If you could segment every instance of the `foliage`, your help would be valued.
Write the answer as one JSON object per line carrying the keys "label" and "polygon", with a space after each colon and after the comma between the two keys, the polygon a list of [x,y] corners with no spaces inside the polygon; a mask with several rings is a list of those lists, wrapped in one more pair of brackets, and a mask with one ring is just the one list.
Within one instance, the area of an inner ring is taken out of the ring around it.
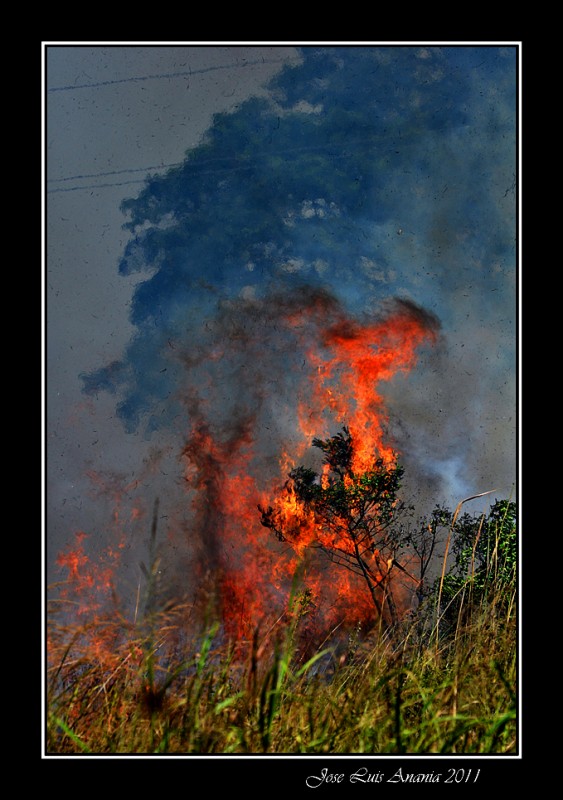
{"label": "foliage", "polygon": [[466,613],[486,600],[490,602],[494,598],[496,603],[510,603],[516,582],[518,548],[516,518],[516,503],[508,500],[497,500],[491,507],[488,515],[472,516],[467,513],[457,519],[452,529],[454,562],[443,583],[442,594],[445,607],[445,616],[454,619],[458,617],[461,605],[465,605]]}
{"label": "foliage", "polygon": [[386,465],[382,459],[374,457],[370,467],[357,473],[354,467],[354,442],[348,428],[344,427],[341,432],[325,440],[315,438],[312,444],[323,452],[326,469],[322,475],[307,467],[299,466],[291,471],[285,487],[285,494],[296,499],[303,513],[287,518],[278,507],[260,508],[262,525],[273,530],[281,541],[298,542],[307,539],[308,546],[320,549],[334,562],[363,577],[379,615],[389,624],[395,624],[398,620],[390,577],[394,567],[405,570],[397,560],[399,552],[404,543],[394,524],[404,507],[399,501],[397,496],[404,470],[398,463]]}

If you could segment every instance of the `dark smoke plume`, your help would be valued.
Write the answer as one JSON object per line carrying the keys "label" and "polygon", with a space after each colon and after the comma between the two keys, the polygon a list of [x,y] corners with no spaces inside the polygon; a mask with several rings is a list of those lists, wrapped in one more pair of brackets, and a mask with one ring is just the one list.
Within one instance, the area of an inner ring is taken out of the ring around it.
{"label": "dark smoke plume", "polygon": [[190,466],[191,491],[201,559],[221,560],[222,490],[230,455],[246,456],[250,473],[270,477],[278,467],[280,454],[296,440],[295,407],[303,398],[304,348],[332,326],[345,330],[399,308],[436,333],[440,319],[440,347],[422,352],[416,371],[385,385],[390,435],[400,450],[413,487],[429,501],[456,504],[462,496],[499,485],[509,491],[515,479],[516,283],[515,227],[516,49],[498,46],[434,47],[302,47],[300,64],[284,68],[271,84],[269,98],[251,98],[232,113],[216,115],[202,143],[165,175],[149,177],[140,195],[123,203],[130,238],[119,267],[122,275],[145,271],[148,277],[136,287],[130,315],[136,332],[122,359],[83,377],[85,393],[113,392],[126,431],[152,437],[173,433]]}

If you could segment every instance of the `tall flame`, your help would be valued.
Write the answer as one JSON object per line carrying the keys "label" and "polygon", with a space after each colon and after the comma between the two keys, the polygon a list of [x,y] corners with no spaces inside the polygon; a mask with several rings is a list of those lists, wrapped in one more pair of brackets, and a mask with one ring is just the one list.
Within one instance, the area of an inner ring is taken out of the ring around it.
{"label": "tall flame", "polygon": [[[212,398],[192,394],[189,403],[192,425],[185,450],[187,480],[194,490],[194,517],[201,539],[200,570],[217,578],[219,607],[229,637],[247,640],[258,624],[266,624],[275,610],[284,607],[294,576],[299,573],[316,606],[315,617],[323,629],[345,622],[373,620],[374,608],[357,575],[323,559],[313,541],[329,550],[336,542],[320,539],[313,515],[305,510],[286,484],[282,503],[279,492],[292,468],[308,457],[313,437],[326,436],[345,423],[356,443],[352,468],[358,474],[370,468],[376,458],[389,465],[397,456],[386,436],[387,415],[378,386],[400,372],[408,372],[416,364],[417,350],[423,343],[436,340],[437,320],[411,303],[398,301],[384,319],[363,323],[347,318],[323,296],[312,296],[298,307],[277,308],[274,315],[276,337],[293,368],[284,385],[279,356],[268,360],[270,340],[266,334],[261,355],[252,332],[246,331],[243,339],[249,357],[261,363],[259,382],[263,387],[268,376],[273,381],[271,395],[281,395],[284,432],[271,437],[281,444],[275,467],[264,458],[266,421],[275,427],[279,403],[266,413],[264,397],[256,408],[234,416],[230,424],[223,418],[213,426]],[[279,542],[260,523],[257,505],[267,506],[275,496],[287,526],[300,529],[300,536],[293,542]],[[374,573],[382,581],[388,568],[374,552]],[[227,360],[239,346],[223,342],[223,359]],[[286,413],[287,399],[293,400],[293,412]]]}
{"label": "tall flame", "polygon": [[[287,479],[292,469],[315,458],[311,446],[314,438],[329,437],[345,424],[355,442],[352,471],[359,475],[377,460],[390,466],[397,456],[386,431],[388,419],[380,387],[398,373],[410,371],[416,363],[418,348],[437,339],[438,323],[434,317],[408,301],[394,301],[383,316],[362,321],[347,317],[338,301],[324,291],[306,288],[292,297],[273,296],[225,303],[195,346],[174,349],[174,358],[183,360],[187,382],[183,395],[190,421],[182,454],[189,525],[181,534],[192,561],[184,574],[185,561],[177,565],[172,587],[197,603],[221,616],[225,635],[235,641],[249,641],[258,629],[267,630],[288,611],[288,600],[297,579],[309,607],[306,625],[313,636],[344,624],[374,623],[374,606],[359,575],[327,559],[325,554],[343,544],[334,540],[335,532],[319,531],[313,514],[300,503]],[[84,549],[85,534],[79,534],[75,546],[59,557],[59,565],[67,569],[77,609],[95,611],[99,600],[113,592],[111,568],[117,569],[123,534],[120,543],[95,571]],[[276,502],[288,530],[299,530],[299,536],[281,542],[261,522],[259,509]],[[388,579],[389,566],[377,550],[370,553],[370,571],[376,584]],[[321,484],[326,486],[329,476],[321,467]],[[119,528],[122,520],[116,511],[114,526]]]}

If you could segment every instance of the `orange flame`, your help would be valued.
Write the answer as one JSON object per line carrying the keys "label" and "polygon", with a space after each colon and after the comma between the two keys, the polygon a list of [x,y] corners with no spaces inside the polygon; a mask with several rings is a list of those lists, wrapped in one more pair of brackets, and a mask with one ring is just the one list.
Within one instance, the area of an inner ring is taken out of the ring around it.
{"label": "orange flame", "polygon": [[[249,424],[235,436],[213,435],[200,410],[195,414],[186,452],[188,477],[196,490],[196,513],[207,540],[203,548],[219,575],[220,604],[227,634],[236,639],[248,639],[256,627],[276,608],[284,607],[294,574],[301,567],[306,585],[315,599],[317,617],[325,628],[346,621],[373,620],[374,608],[359,576],[328,562],[322,554],[343,546],[351,553],[352,544],[343,544],[334,531],[318,530],[313,514],[307,511],[287,485],[281,495],[278,488],[310,447],[313,436],[325,436],[336,423],[347,425],[355,442],[353,470],[357,474],[370,468],[376,456],[389,466],[397,456],[385,437],[386,412],[377,386],[400,372],[407,372],[415,366],[417,347],[435,339],[435,328],[406,304],[384,321],[362,325],[342,318],[325,325],[320,304],[285,316],[286,329],[293,334],[304,355],[300,389],[296,393],[295,415],[297,422],[290,451],[281,452],[277,475],[268,479],[260,470],[255,433]],[[285,530],[299,530],[299,536],[280,543],[260,523],[257,506],[268,507],[274,499]],[[373,555],[375,583],[386,580],[389,570],[376,551]],[[318,340],[310,342],[311,333],[316,331]],[[326,486],[326,469],[320,479]]]}
{"label": "orange flame", "polygon": [[[269,631],[287,605],[295,575],[312,598],[311,626],[325,632],[341,624],[374,623],[374,606],[360,576],[326,558],[340,547],[343,555],[351,555],[352,544],[340,539],[336,530],[320,529],[313,514],[304,507],[288,484],[280,491],[292,469],[309,456],[313,437],[329,437],[336,427],[348,426],[355,445],[352,468],[357,475],[369,469],[376,457],[391,466],[397,456],[386,434],[387,416],[379,385],[414,367],[419,346],[436,338],[436,324],[413,306],[403,303],[383,320],[362,323],[344,318],[335,302],[325,296],[310,294],[301,306],[278,311],[275,320],[281,331],[282,345],[292,366],[290,396],[282,395],[283,420],[273,442],[282,444],[274,460],[265,456],[260,445],[266,435],[256,428],[255,408],[244,411],[235,425],[226,420],[211,422],[205,406],[213,399],[213,379],[202,379],[201,396],[194,392],[186,399],[192,421],[183,453],[193,521],[189,532],[191,545],[198,541],[197,563],[201,585],[206,575],[211,575],[216,585],[216,604],[221,614],[226,635],[234,641],[250,640],[257,628]],[[69,581],[62,594],[76,604],[79,614],[97,614],[111,594],[124,540],[122,531],[119,545],[107,550],[96,567],[85,552],[86,533],[78,532],[74,546],[59,556],[58,564],[68,570]],[[206,366],[213,369],[229,356],[229,346],[240,360],[247,347],[261,348],[241,326],[242,333],[212,350]],[[273,505],[280,512],[284,529],[300,535],[279,542],[261,522],[258,508]],[[394,572],[378,551],[373,552],[369,565],[375,584],[384,583]],[[120,531],[123,522],[119,492],[110,487],[116,493],[115,530]],[[321,469],[321,486],[328,487],[328,467]],[[140,519],[142,512],[136,507],[130,512],[129,521]]]}

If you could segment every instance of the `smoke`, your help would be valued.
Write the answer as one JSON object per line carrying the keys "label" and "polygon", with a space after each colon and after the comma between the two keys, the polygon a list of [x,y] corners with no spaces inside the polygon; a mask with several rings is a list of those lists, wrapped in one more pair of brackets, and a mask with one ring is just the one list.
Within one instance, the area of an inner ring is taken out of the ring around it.
{"label": "smoke", "polygon": [[202,142],[165,174],[148,178],[141,194],[122,203],[130,238],[119,266],[120,274],[147,273],[132,298],[130,319],[137,332],[121,359],[83,377],[84,393],[112,392],[126,432],[155,438],[173,431],[186,460],[188,491],[194,502],[194,530],[198,530],[197,563],[225,561],[219,532],[225,528],[224,488],[235,453],[241,466],[237,476],[242,492],[247,472],[268,478],[279,473],[279,457],[293,446],[304,459],[296,431],[296,409],[301,407],[306,346],[332,326],[355,325],[400,311],[441,336],[438,347],[422,349],[416,370],[401,374],[381,388],[388,412],[387,435],[401,452],[410,491],[424,503],[445,502],[455,505],[463,495],[498,487],[507,494],[515,481],[515,168],[516,102],[516,49],[493,46],[435,47],[302,47],[300,64],[285,67],[269,86],[269,98],[251,98],[232,113],[216,115]]}
{"label": "smoke", "polygon": [[[389,300],[381,311],[368,317],[351,317],[336,297],[323,289],[304,286],[290,295],[278,289],[261,298],[224,301],[200,338],[197,354],[188,351],[177,356],[184,362],[187,379],[184,386],[187,427],[182,455],[185,463],[186,498],[193,509],[187,542],[193,557],[188,573],[197,576],[196,586],[209,585],[208,596],[213,598],[232,634],[249,636],[256,621],[281,602],[299,562],[289,548],[283,556],[261,526],[257,507],[269,503],[282,488],[292,467],[315,458],[310,444],[314,435],[329,436],[344,424],[350,425],[357,438],[356,456],[365,455],[371,465],[375,456],[390,453],[385,427],[386,411],[378,390],[398,369],[411,370],[416,348],[435,343],[440,326],[435,317],[411,302]],[[344,580],[341,597],[332,606],[342,611],[342,599],[357,596]],[[187,589],[174,584],[174,592]]]}

